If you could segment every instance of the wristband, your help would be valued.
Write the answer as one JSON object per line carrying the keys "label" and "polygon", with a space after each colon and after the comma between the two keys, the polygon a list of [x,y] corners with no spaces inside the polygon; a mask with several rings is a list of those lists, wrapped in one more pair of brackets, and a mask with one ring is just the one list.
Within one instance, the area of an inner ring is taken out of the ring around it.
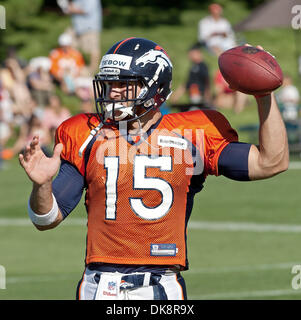
{"label": "wristband", "polygon": [[44,214],[36,214],[32,209],[30,206],[30,198],[28,201],[28,211],[29,217],[34,224],[37,225],[42,226],[46,226],[52,224],[56,219],[58,215],[58,207],[56,199],[52,193],[53,200],[53,204],[52,208],[48,213]]}

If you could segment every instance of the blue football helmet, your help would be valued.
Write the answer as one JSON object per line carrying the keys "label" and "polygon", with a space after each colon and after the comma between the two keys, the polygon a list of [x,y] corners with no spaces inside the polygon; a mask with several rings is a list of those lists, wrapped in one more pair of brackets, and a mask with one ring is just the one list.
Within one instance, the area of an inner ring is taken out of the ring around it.
{"label": "blue football helmet", "polygon": [[[158,45],[152,41],[146,39],[133,37],[122,40],[113,45],[103,57],[99,67],[100,70],[93,81],[95,101],[97,111],[103,124],[116,124],[120,121],[132,121],[138,119],[143,116],[151,110],[160,106],[163,102],[167,100],[171,92],[172,70],[172,64],[166,52]],[[126,88],[126,99],[114,100],[109,98],[110,87],[117,83],[122,83]],[[130,98],[129,91],[130,86],[133,93]],[[138,94],[138,84],[142,88]]]}

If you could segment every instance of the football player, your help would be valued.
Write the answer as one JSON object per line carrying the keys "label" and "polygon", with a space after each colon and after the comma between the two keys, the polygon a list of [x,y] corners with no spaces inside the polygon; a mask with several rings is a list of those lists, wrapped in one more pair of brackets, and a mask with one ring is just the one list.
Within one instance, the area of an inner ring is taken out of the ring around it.
{"label": "football player", "polygon": [[[77,288],[77,299],[186,299],[185,283],[180,272],[188,269],[187,248],[187,225],[192,210],[194,195],[201,190],[207,175],[223,175],[233,180],[244,181],[268,178],[286,170],[288,166],[288,148],[286,131],[273,95],[269,93],[256,98],[259,117],[259,146],[239,142],[237,134],[222,114],[213,110],[199,110],[161,116],[160,105],[167,100],[171,92],[172,64],[166,52],[154,42],[141,38],[127,38],[113,45],[101,60],[100,69],[93,82],[97,112],[93,114],[79,114],[63,122],[56,132],[56,144],[52,158],[46,158],[39,146],[39,138],[35,137],[19,157],[20,163],[34,184],[28,204],[29,216],[38,230],[52,229],[64,220],[76,206],[85,190],[85,203],[88,215],[85,270]],[[59,174],[53,179],[59,168]]]}

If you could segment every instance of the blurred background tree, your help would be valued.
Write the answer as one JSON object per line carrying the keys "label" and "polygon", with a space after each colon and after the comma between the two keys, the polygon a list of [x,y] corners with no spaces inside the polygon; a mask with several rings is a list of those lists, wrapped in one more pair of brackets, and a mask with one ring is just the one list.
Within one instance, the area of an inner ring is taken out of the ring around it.
{"label": "blurred background tree", "polygon": [[[56,45],[58,36],[61,31],[68,27],[69,23],[69,18],[63,15],[54,0],[2,0],[0,4],[4,6],[6,10],[6,30],[0,32],[0,60],[4,59],[7,53],[7,48],[13,46],[26,58],[39,55],[47,55],[51,49]],[[113,1],[109,0],[102,0],[102,5],[104,9],[103,25],[105,29],[125,27],[132,27],[149,28],[160,25],[181,25],[183,12],[186,10],[206,10],[208,6],[213,1],[207,0],[200,1],[196,0],[180,0],[175,3],[173,0],[117,0]],[[247,8],[252,8],[265,1],[263,0],[238,0]],[[217,2],[225,7],[233,1],[230,0],[218,0]]]}
{"label": "blurred background tree", "polygon": [[[101,0],[103,8],[103,30],[101,34],[101,45],[102,55],[115,42],[121,39],[133,36],[151,39],[164,47],[168,53],[174,66],[173,75],[173,91],[185,81],[190,65],[187,55],[187,49],[197,42],[197,28],[199,20],[208,14],[208,5],[214,2],[221,4],[224,9],[224,15],[230,22],[234,26],[249,16],[253,9],[264,2],[272,0],[180,0],[176,2],[172,0],[113,0]],[[0,5],[4,5],[6,12],[6,30],[0,30],[0,63],[3,63],[11,49],[14,49],[19,59],[25,62],[36,56],[48,56],[51,50],[58,46],[58,38],[66,29],[71,27],[71,18],[62,13],[55,0],[0,0]],[[298,70],[296,55],[294,34],[293,29],[289,26],[282,28],[267,28],[260,30],[247,31],[235,33],[239,44],[246,42],[255,45],[260,44],[268,51],[275,55],[284,72],[291,75],[295,84],[301,89],[301,80]],[[224,110],[223,112],[235,128],[252,123],[257,123],[258,117],[254,100],[250,99],[250,104],[243,112],[238,115],[233,114],[232,110]],[[57,87],[56,92],[60,97],[63,103],[74,115],[80,108],[80,102],[77,97],[65,94]],[[204,58],[209,68],[211,87],[214,88],[213,78],[218,66],[216,57],[204,50]],[[184,95],[179,103],[187,103],[187,95]],[[238,132],[246,142],[248,138],[244,132]]]}
{"label": "blurred background tree", "polygon": [[[213,2],[219,2],[224,8],[224,15],[233,26],[247,17],[253,9],[266,0],[219,0],[215,1],[205,0],[180,0],[176,2],[172,0],[113,0],[101,0],[103,8],[103,31],[101,36],[102,54],[116,41],[131,36],[135,36],[149,38],[165,47],[173,62],[174,66],[173,87],[175,88],[184,81],[189,67],[189,62],[187,58],[187,49],[197,41],[197,27],[199,20],[208,14],[208,5]],[[70,17],[63,14],[55,0],[1,0],[0,4],[6,8],[6,30],[0,30],[0,63],[7,57],[9,47],[14,47],[19,57],[26,60],[38,56],[47,56],[51,50],[56,47],[59,35],[71,25]],[[297,84],[298,78],[294,45],[294,36],[292,30],[288,28],[273,28],[257,31],[249,31],[237,34],[238,40],[242,40],[255,45],[260,44],[274,54],[285,72],[290,73]],[[61,95],[64,104],[72,110],[76,110],[78,103],[73,97]],[[211,74],[217,69],[217,60],[205,52],[205,58],[210,70]],[[246,112],[238,118],[240,124],[245,119],[245,123],[256,120],[256,114]]]}

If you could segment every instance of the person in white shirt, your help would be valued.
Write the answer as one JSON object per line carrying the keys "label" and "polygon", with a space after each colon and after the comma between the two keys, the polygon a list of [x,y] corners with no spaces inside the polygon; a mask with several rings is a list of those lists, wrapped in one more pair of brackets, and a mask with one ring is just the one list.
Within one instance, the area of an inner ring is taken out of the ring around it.
{"label": "person in white shirt", "polygon": [[234,33],[232,29],[231,25],[228,20],[222,17],[223,9],[219,4],[213,4],[209,5],[210,16],[207,16],[200,20],[198,26],[198,39],[200,43],[204,43],[208,48],[211,51],[218,56],[224,51],[236,46],[235,37]]}
{"label": "person in white shirt", "polygon": [[293,81],[290,75],[286,74],[285,73],[283,80],[283,84],[281,88],[278,92],[276,96],[277,101],[284,120],[287,121],[293,121],[298,119],[299,118],[300,108],[300,95],[298,89],[293,83]]}

